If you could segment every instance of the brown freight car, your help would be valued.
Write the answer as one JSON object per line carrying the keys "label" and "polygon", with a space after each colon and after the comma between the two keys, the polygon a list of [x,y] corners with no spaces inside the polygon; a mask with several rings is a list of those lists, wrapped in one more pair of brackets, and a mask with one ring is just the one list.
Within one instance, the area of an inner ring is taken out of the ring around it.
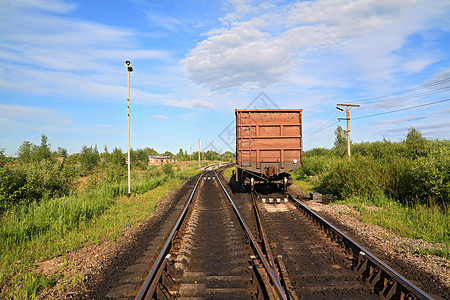
{"label": "brown freight car", "polygon": [[274,183],[281,183],[286,186],[291,181],[290,176],[287,172],[300,168],[302,164],[302,109],[262,109],[240,110],[236,109],[236,158],[237,168],[236,173],[239,179],[245,184],[249,184],[265,182]]}

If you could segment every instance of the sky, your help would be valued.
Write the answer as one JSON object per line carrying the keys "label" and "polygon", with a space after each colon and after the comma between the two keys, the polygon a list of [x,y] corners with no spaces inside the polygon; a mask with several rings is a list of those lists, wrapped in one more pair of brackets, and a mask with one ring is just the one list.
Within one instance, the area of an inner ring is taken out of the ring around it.
{"label": "sky", "polygon": [[202,150],[234,151],[234,110],[249,108],[303,108],[303,142],[305,151],[317,147],[332,148],[336,126],[346,127],[345,112],[335,109],[338,103],[360,104],[350,109],[350,135],[353,143],[381,140],[402,141],[411,127],[420,130],[424,137],[432,139],[450,139],[450,0],[326,0],[294,1],[206,0],[190,1],[98,0],[92,1],[70,0],[0,0],[0,147],[13,157],[24,140],[39,145],[42,133],[47,136],[53,150],[62,147],[73,153],[79,152],[83,145],[97,146],[101,153],[106,145],[110,152],[115,147],[127,150],[127,69],[123,62],[130,60],[134,71],[130,74],[131,148],[151,147],[161,153],[167,150],[176,153],[182,148],[188,152],[197,150],[197,139],[201,139]]}

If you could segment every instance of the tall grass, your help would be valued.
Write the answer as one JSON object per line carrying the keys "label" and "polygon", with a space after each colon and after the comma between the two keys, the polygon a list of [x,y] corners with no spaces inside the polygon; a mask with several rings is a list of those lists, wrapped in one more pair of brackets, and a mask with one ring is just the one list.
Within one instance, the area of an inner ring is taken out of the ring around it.
{"label": "tall grass", "polygon": [[234,175],[235,169],[234,167],[229,167],[225,169],[224,169],[222,174],[223,174],[224,179],[228,182],[230,182],[232,176]]}
{"label": "tall grass", "polygon": [[[450,258],[450,214],[448,208],[438,205],[405,205],[388,198],[382,194],[369,198],[367,197],[353,196],[338,202],[352,207],[360,212],[362,222],[379,225],[401,236],[406,237],[425,240],[434,243],[442,244],[437,248],[441,249],[440,253],[434,253],[440,256]],[[373,206],[379,207],[381,209],[372,209]]]}
{"label": "tall grass", "polygon": [[83,193],[60,198],[52,198],[47,200],[14,207],[3,214],[0,221],[0,298],[15,298],[22,299],[34,296],[39,289],[53,282],[55,278],[42,276],[34,271],[34,262],[60,255],[92,243],[98,243],[107,239],[117,239],[127,226],[143,220],[149,215],[168,191],[175,188],[183,182],[179,176],[192,176],[199,172],[194,165],[181,172],[170,176],[159,173],[157,177],[143,176],[140,181],[132,182],[131,190],[133,194],[132,199],[124,196],[128,191],[127,183],[110,184],[101,182],[91,186]]}

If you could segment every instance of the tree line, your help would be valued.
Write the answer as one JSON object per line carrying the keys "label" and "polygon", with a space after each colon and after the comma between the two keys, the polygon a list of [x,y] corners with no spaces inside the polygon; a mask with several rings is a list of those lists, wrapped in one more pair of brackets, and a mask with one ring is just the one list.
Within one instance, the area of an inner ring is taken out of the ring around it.
{"label": "tree line", "polygon": [[[87,172],[99,165],[100,161],[112,159],[116,163],[122,163],[126,158],[127,152],[124,153],[120,148],[115,147],[111,153],[105,145],[103,152],[98,151],[97,145],[88,147],[89,146],[83,145],[80,152],[69,155],[67,149],[60,147],[55,151],[52,151],[46,135],[42,133],[40,145],[35,145],[29,141],[24,141],[17,151],[17,162],[24,164],[28,164],[34,162],[38,162],[47,159],[64,158],[65,163],[78,163],[85,167]],[[180,148],[178,153],[174,154],[169,151],[159,153],[153,148],[146,147],[143,149],[130,149],[130,156],[132,165],[147,165],[149,161],[148,155],[161,155],[168,156],[179,161],[198,160],[198,151],[190,153]],[[229,160],[234,158],[234,153],[228,151],[223,154],[218,153],[212,149],[205,152],[201,152],[201,160]],[[11,157],[10,160],[15,161]]]}
{"label": "tree line", "polygon": [[[125,180],[127,176],[127,169],[126,165],[127,153],[116,147],[110,152],[106,145],[101,153],[96,145],[92,146],[83,145],[79,153],[69,155],[67,149],[60,147],[53,151],[46,135],[42,133],[40,144],[36,145],[28,141],[24,141],[16,152],[17,157],[6,157],[5,150],[0,148],[0,214],[8,208],[20,204],[27,204],[55,197],[67,196],[76,191],[81,177],[89,177],[89,183],[95,184],[95,180],[112,184]],[[182,149],[175,155],[170,152],[158,153],[155,149],[147,147],[143,149],[130,149],[130,160],[134,170],[140,170],[156,174],[157,170],[150,170],[149,161],[149,155],[165,155],[180,161],[196,160],[198,156],[197,152],[190,155]],[[202,160],[221,160],[221,155],[213,151],[202,152]],[[167,165],[161,170],[166,174],[173,173],[172,165]],[[229,154],[227,158],[233,157]]]}

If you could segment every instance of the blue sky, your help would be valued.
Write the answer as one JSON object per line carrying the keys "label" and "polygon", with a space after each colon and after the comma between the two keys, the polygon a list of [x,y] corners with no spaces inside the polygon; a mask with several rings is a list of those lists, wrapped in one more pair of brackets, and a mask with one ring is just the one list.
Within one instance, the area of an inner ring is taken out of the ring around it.
{"label": "blue sky", "polygon": [[384,138],[394,141],[403,140],[409,127],[420,129],[425,137],[435,139],[450,139],[450,93],[450,1],[391,0],[241,1],[155,1],[133,0],[126,1],[36,0],[3,0],[0,5],[0,147],[5,148],[8,155],[14,155],[25,139],[39,145],[41,133],[46,134],[54,150],[62,146],[72,153],[79,152],[83,145],[97,145],[99,149],[119,147],[125,151],[127,147],[127,117],[126,113],[127,75],[124,60],[130,60],[135,71],[131,73],[131,143],[133,148],[151,147],[160,152],[196,149],[197,139],[201,139],[203,148],[209,147],[221,151],[233,150],[232,122],[235,108],[275,107],[303,109],[304,148],[333,147],[335,126],[347,124],[337,121],[346,115],[335,108],[337,103],[355,103],[362,107],[350,109],[352,142],[373,141]]}

